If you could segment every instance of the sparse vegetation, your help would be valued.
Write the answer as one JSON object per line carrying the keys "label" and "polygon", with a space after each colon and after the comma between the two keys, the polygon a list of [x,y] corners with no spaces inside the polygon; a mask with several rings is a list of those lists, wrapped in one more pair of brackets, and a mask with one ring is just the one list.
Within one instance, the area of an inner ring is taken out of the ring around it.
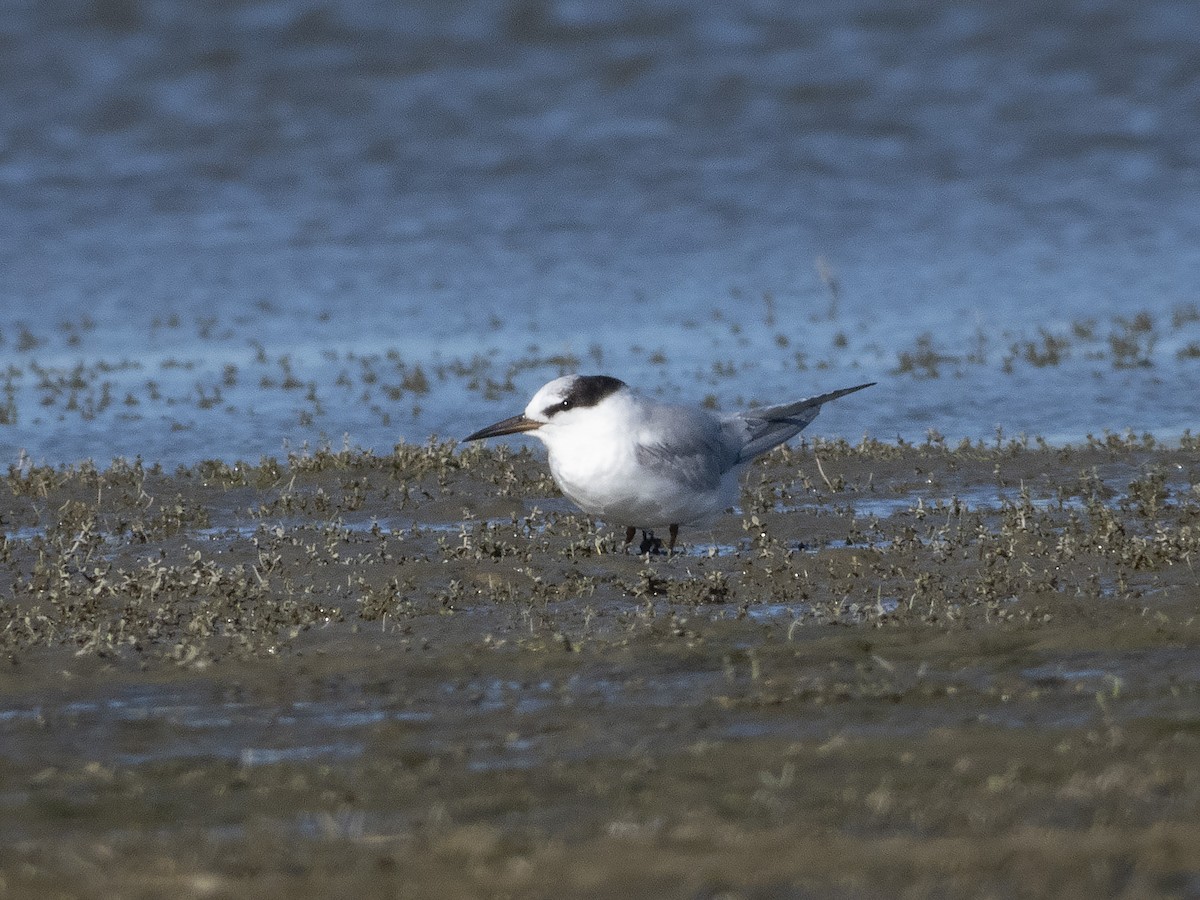
{"label": "sparse vegetation", "polygon": [[[615,840],[692,888],[700,884],[675,850],[639,836],[700,825],[685,841],[728,871],[741,871],[747,846],[771,849],[752,869],[828,882],[853,847],[902,845],[904,865],[869,870],[870,884],[957,883],[959,869],[908,852],[944,840],[972,857],[971,882],[1007,883],[1015,852],[1046,879],[1109,883],[1071,859],[1130,859],[1168,879],[1192,853],[1159,855],[1160,842],[1189,848],[1199,804],[1190,733],[1198,685],[1173,663],[1200,644],[1192,569],[1200,544],[1200,452],[1190,435],[1174,450],[1143,434],[1104,434],[1072,449],[1022,437],[953,444],[932,430],[923,443],[819,441],[773,452],[750,471],[740,513],[689,533],[689,551],[677,557],[624,555],[616,532],[566,509],[533,453],[452,444],[398,445],[390,455],[327,447],[254,463],[211,461],[169,473],[139,460],[59,468],[14,463],[0,488],[0,641],[9,663],[0,673],[8,745],[46,747],[64,727],[89,738],[81,756],[54,751],[7,758],[8,824],[43,836],[57,851],[48,857],[33,843],[11,844],[0,874],[21,891],[65,878],[59,851],[88,836],[90,879],[134,889],[159,857],[174,860],[153,882],[178,886],[200,865],[245,888],[260,877],[229,868],[243,842],[222,824],[252,802],[270,828],[253,869],[274,884],[355,862],[404,857],[406,879],[469,891],[503,871],[512,886],[574,885],[580,859],[601,862]],[[1011,823],[1054,819],[1054,845],[1015,847]],[[476,871],[451,863],[484,840],[491,863]],[[419,872],[408,854],[414,841],[432,849]],[[1095,846],[1096,821],[1106,821],[1112,850]],[[514,860],[532,858],[542,867],[517,876]],[[753,839],[727,844],[724,828]],[[398,811],[417,824],[387,825]],[[422,819],[439,802],[446,818]]]}
{"label": "sparse vegetation", "polygon": [[[1190,876],[1200,795],[1193,772],[1196,681],[1182,664],[1200,645],[1193,571],[1200,546],[1200,442],[1191,434],[1164,443],[1143,432],[1101,432],[1070,448],[1021,434],[961,442],[930,428],[920,442],[818,440],[778,450],[750,468],[738,513],[683,531],[686,552],[673,558],[622,553],[622,531],[579,515],[560,497],[536,452],[432,441],[375,452],[318,437],[283,456],[165,468],[139,459],[45,467],[18,450],[0,484],[0,724],[6,737],[0,791],[7,799],[0,888],[16,895],[211,893],[385,892],[399,882],[456,894],[661,893],[664,884],[695,897],[719,892],[729,871],[768,894],[795,883],[891,896],[916,883],[937,894],[1033,892],[1170,893]],[[96,336],[82,319],[43,336],[5,325],[6,349],[20,347],[0,381],[0,429],[150,419],[180,442],[199,439],[221,413],[252,418],[264,406],[317,431],[350,409],[385,424],[451,391],[513,403],[530,371],[547,377],[612,355],[527,348],[516,357],[411,358],[396,350],[327,349],[318,361],[253,342],[194,360],[186,350],[131,361],[73,360]],[[1196,316],[1184,306],[1173,314],[1049,326],[1026,334],[924,335],[897,358],[897,378],[956,377],[988,365],[1027,380],[1105,370],[1191,364]],[[684,323],[691,336],[714,327],[727,354],[693,372],[717,409],[765,364],[742,349],[755,339],[781,368],[819,370],[892,353],[837,317],[837,280],[829,273],[830,323],[806,310],[811,333],[789,329],[789,296],[763,294],[767,323]],[[230,329],[220,321],[165,315],[152,338],[199,337],[218,352]],[[679,372],[675,349],[648,347],[635,356]]]}

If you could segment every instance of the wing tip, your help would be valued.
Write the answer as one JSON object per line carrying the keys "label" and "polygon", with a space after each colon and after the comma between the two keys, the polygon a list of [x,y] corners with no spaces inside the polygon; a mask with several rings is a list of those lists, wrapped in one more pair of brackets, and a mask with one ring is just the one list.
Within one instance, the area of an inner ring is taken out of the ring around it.
{"label": "wing tip", "polygon": [[822,404],[876,385],[879,382],[869,382],[854,386],[837,390],[821,395],[812,399]]}

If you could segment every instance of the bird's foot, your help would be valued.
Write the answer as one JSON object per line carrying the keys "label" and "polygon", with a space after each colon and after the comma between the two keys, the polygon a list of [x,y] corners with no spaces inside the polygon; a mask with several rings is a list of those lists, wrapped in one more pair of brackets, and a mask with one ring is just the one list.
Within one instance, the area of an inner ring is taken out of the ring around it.
{"label": "bird's foot", "polygon": [[652,531],[642,531],[643,537],[639,548],[639,552],[644,555],[652,554],[657,555],[663,552],[663,543],[661,539],[655,537]]}
{"label": "bird's foot", "polygon": [[[664,545],[662,540],[656,537],[652,531],[642,529],[642,540],[639,546],[639,555],[658,555],[664,553]],[[674,556],[675,548],[678,535],[678,525],[670,525],[669,540],[665,549],[666,556]],[[637,531],[635,527],[629,526],[626,531],[623,549],[627,553]]]}

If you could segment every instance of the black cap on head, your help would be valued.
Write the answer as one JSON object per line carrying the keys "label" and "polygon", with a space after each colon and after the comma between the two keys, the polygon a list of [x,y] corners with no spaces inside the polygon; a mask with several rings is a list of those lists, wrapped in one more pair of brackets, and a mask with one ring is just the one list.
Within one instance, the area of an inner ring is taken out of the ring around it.
{"label": "black cap on head", "polygon": [[564,398],[549,406],[543,411],[548,419],[557,413],[578,407],[592,407],[608,396],[625,386],[624,382],[610,376],[600,375],[575,376]]}

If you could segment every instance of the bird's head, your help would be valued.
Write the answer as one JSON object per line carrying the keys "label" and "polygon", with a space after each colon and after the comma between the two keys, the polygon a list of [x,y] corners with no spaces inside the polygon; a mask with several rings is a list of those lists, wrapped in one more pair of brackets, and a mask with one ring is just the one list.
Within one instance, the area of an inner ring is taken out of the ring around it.
{"label": "bird's head", "polygon": [[615,394],[628,389],[624,382],[610,376],[598,375],[567,375],[552,380],[537,391],[523,413],[500,421],[464,437],[464,442],[528,431],[545,442],[558,430],[580,422],[593,409]]}

